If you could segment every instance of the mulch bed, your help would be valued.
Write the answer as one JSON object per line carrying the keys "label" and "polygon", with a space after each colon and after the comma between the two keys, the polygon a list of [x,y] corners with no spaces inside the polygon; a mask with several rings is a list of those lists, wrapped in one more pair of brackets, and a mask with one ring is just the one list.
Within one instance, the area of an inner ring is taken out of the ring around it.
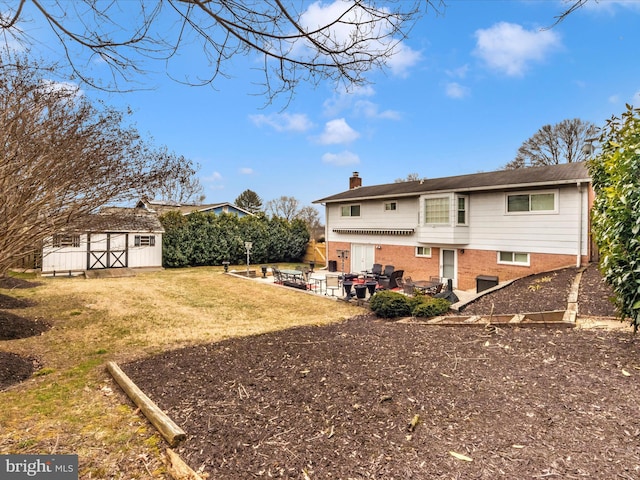
{"label": "mulch bed", "polygon": [[194,470],[202,470],[215,479],[276,478],[316,479],[497,478],[640,478],[640,423],[638,419],[640,364],[640,350],[633,334],[621,331],[513,328],[492,330],[401,324],[364,316],[337,325],[300,328],[170,352],[122,366],[132,379],[189,434],[187,441],[177,450]]}
{"label": "mulch bed", "polygon": [[[0,294],[0,341],[19,339],[38,335],[48,330],[50,326],[46,321],[28,319],[12,313],[1,310],[26,308],[35,304],[31,300],[19,299],[8,295]],[[0,390],[21,382],[30,377],[36,368],[37,362],[33,359],[27,358],[8,352],[0,351]],[[10,277],[0,277],[0,288],[9,289],[17,289],[32,288],[40,284],[38,283]]]}
{"label": "mulch bed", "polygon": [[464,307],[460,312],[471,315],[486,315],[491,313],[500,314],[521,314],[535,312],[565,310],[567,306],[567,301],[570,290],[578,269],[574,268],[566,268],[551,272],[533,275],[517,280],[505,288],[491,292]]}
{"label": "mulch bed", "polygon": [[36,361],[13,353],[0,351],[0,390],[3,390],[11,386],[21,382],[29,378],[32,374],[36,367]]}

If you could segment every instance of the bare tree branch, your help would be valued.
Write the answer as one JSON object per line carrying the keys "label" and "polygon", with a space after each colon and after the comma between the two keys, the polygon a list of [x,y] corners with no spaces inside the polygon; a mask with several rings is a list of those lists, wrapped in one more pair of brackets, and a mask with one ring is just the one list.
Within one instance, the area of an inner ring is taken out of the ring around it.
{"label": "bare tree branch", "polygon": [[[191,54],[194,41],[201,47],[207,75],[194,81],[189,72],[181,71],[181,81],[190,84],[213,84],[219,75],[225,75],[227,62],[236,55],[259,55],[263,57],[263,84],[268,100],[283,92],[290,92],[302,81],[318,82],[328,80],[352,86],[368,82],[364,74],[375,68],[383,68],[395,53],[416,20],[430,8],[438,12],[444,8],[444,0],[352,0],[343,2],[339,11],[320,3],[308,3],[278,0],[134,0],[113,0],[106,2],[91,0],[30,0],[34,8],[29,12],[45,21],[56,36],[68,63],[74,74],[88,84],[107,90],[122,90],[122,82],[128,83],[147,70],[149,61],[164,61],[171,78],[179,77],[170,71],[172,61],[188,48]],[[29,20],[26,0],[21,0],[17,6],[7,5],[0,23],[0,29],[30,42],[18,26]],[[91,61],[96,56],[107,63],[113,72],[109,85],[98,85],[90,79]]]}

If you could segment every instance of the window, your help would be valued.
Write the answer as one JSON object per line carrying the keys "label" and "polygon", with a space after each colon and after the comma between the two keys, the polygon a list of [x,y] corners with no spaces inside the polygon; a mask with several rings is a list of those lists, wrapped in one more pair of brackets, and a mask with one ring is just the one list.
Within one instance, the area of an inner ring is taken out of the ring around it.
{"label": "window", "polygon": [[347,206],[342,206],[341,209],[341,216],[346,217],[359,217],[360,215],[360,205],[351,205]]}
{"label": "window", "polygon": [[503,264],[507,264],[524,265],[528,266],[530,264],[529,259],[529,253],[513,252],[504,252],[500,251],[502,252],[498,252],[498,263]]}
{"label": "window", "polygon": [[457,225],[467,225],[467,197],[457,196]]}
{"label": "window", "polygon": [[432,255],[431,251],[431,247],[417,246],[416,249],[415,255],[418,257],[431,257]]}
{"label": "window", "polygon": [[507,195],[507,212],[511,213],[526,212],[554,212],[556,209],[555,198],[556,200],[556,194],[552,192],[545,192],[543,193],[527,194]]}
{"label": "window", "polygon": [[449,197],[437,197],[435,198],[429,198],[425,199],[425,224],[450,224],[449,211]]}
{"label": "window", "polygon": [[53,242],[53,248],[72,247],[76,248],[80,247],[80,235],[67,235],[60,234],[54,235]]}
{"label": "window", "polygon": [[155,246],[155,236],[153,235],[136,235],[134,238],[134,245],[137,246]]}
{"label": "window", "polygon": [[395,202],[388,202],[390,203],[385,203],[384,207],[385,211],[396,211],[397,209],[397,203]]}

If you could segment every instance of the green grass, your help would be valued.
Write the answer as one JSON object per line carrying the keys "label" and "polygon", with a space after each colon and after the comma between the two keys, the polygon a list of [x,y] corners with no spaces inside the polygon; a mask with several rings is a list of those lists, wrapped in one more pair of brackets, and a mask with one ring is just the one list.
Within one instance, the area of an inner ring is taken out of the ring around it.
{"label": "green grass", "polygon": [[184,346],[218,341],[226,338],[251,335],[303,325],[319,325],[343,320],[363,311],[355,306],[296,291],[222,274],[222,268],[204,267],[149,273],[130,278],[85,279],[81,278],[50,279],[38,278],[42,285],[33,289],[1,291],[5,294],[35,300],[36,306],[12,312],[25,317],[46,319],[54,328],[39,336],[0,343],[3,350],[37,358],[42,367],[27,381],[0,393],[0,453],[60,453],[79,454],[81,478],[164,478],[160,456],[163,443],[156,432],[119,389],[105,370],[104,364],[110,360],[122,363]]}

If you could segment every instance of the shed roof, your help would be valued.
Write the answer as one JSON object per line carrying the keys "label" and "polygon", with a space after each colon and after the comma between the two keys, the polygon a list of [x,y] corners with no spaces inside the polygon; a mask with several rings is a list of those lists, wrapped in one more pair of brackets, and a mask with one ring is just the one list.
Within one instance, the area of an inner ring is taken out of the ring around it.
{"label": "shed roof", "polygon": [[110,207],[102,209],[99,213],[87,215],[74,223],[81,229],[88,232],[164,232],[162,225],[156,215],[139,208],[131,208]]}
{"label": "shed roof", "polygon": [[585,161],[548,166],[495,171],[455,176],[359,187],[316,200],[312,203],[330,203],[378,198],[388,198],[417,196],[431,193],[485,191],[517,189],[590,182],[590,178]]}

